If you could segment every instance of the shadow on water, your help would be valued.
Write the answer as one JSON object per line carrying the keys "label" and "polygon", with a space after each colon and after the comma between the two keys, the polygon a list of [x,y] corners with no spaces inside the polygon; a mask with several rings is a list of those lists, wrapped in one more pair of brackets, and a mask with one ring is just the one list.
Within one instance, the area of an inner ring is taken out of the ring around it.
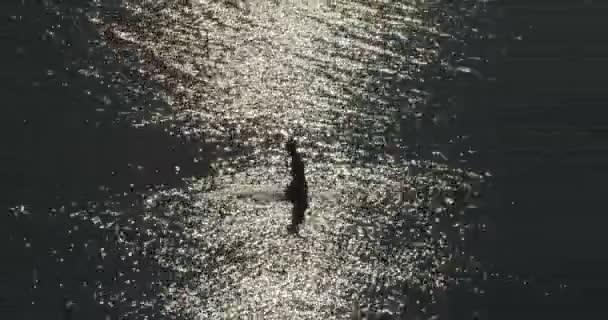
{"label": "shadow on water", "polygon": [[[155,283],[162,280],[159,267],[149,262],[142,252],[118,252],[115,244],[121,232],[111,232],[70,218],[68,214],[92,205],[100,211],[110,210],[114,202],[135,207],[141,194],[151,189],[180,186],[184,177],[207,175],[211,147],[198,139],[188,140],[170,125],[134,127],[122,114],[131,112],[136,105],[163,111],[163,103],[149,92],[131,94],[128,100],[112,82],[112,75],[122,67],[109,55],[104,57],[93,44],[102,41],[77,6],[63,10],[51,10],[51,4],[36,4],[25,1],[7,9],[9,20],[2,46],[1,60],[5,63],[1,78],[3,104],[0,125],[2,129],[2,149],[0,153],[0,176],[2,181],[0,230],[3,261],[0,270],[0,319],[116,319],[118,314],[124,314],[146,295],[153,295]],[[85,76],[82,70],[101,71],[92,77]],[[150,285],[137,288],[133,283]]]}

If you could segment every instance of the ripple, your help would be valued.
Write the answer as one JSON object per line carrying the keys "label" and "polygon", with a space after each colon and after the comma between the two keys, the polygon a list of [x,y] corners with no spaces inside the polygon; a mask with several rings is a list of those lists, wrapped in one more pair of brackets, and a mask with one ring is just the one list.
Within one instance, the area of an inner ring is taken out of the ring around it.
{"label": "ripple", "polygon": [[[461,217],[471,201],[472,188],[484,180],[482,176],[430,161],[405,161],[400,120],[423,113],[430,95],[418,81],[429,67],[438,64],[438,39],[446,36],[426,19],[423,3],[372,3],[337,1],[330,6],[286,6],[263,1],[246,7],[218,2],[197,1],[195,6],[168,4],[152,7],[145,1],[127,2],[128,19],[106,23],[94,18],[106,42],[120,60],[135,71],[132,78],[144,77],[162,85],[155,97],[165,102],[170,111],[154,113],[150,123],[175,122],[174,130],[212,142],[220,148],[210,176],[192,179],[185,188],[155,191],[146,194],[141,205],[115,214],[138,219],[110,225],[96,213],[83,213],[94,225],[114,231],[120,248],[144,253],[172,275],[168,281],[163,281],[161,296],[163,316],[215,319],[237,314],[244,316],[261,315],[269,319],[340,319],[350,316],[354,303],[368,305],[369,309],[399,315],[423,301],[421,308],[432,317],[433,307],[463,265],[454,250],[466,225]],[[299,238],[287,235],[290,207],[279,196],[288,176],[282,145],[287,134],[298,137],[305,158],[311,197],[310,214]],[[120,82],[136,92],[142,87],[134,80]],[[80,71],[98,78],[98,71],[94,68]],[[439,149],[434,154],[445,161],[446,157]],[[137,233],[127,229],[128,225],[137,225]]]}

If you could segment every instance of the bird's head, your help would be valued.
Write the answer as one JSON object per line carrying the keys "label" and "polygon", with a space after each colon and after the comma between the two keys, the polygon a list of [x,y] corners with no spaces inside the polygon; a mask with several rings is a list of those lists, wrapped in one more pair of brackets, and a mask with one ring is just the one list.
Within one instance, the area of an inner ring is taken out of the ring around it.
{"label": "bird's head", "polygon": [[297,145],[295,140],[292,138],[290,138],[286,143],[286,147],[287,151],[291,154],[295,154],[297,149]]}

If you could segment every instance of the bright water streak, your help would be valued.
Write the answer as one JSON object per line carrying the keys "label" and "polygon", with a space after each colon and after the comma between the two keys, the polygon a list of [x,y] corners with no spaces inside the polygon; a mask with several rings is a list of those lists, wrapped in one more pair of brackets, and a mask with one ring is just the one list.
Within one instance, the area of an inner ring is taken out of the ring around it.
{"label": "bright water streak", "polygon": [[[120,55],[125,48],[136,52],[142,66],[137,72],[164,85],[163,99],[173,108],[169,115],[159,114],[152,120],[192,119],[182,132],[200,132],[204,139],[222,146],[225,150],[210,150],[221,155],[235,151],[239,154],[221,157],[215,161],[212,176],[192,180],[185,189],[161,191],[147,195],[145,205],[130,212],[141,220],[139,230],[151,240],[119,238],[125,248],[154,246],[153,259],[174,273],[173,281],[165,282],[161,301],[165,315],[206,319],[261,315],[266,319],[348,319],[354,303],[368,304],[372,309],[411,318],[417,311],[429,315],[438,311],[443,290],[451,283],[455,257],[453,249],[466,228],[456,222],[445,228],[446,221],[457,221],[479,176],[432,162],[407,162],[399,157],[399,118],[415,113],[425,94],[412,86],[436,56],[440,32],[424,20],[425,2],[336,2],[311,6],[260,1],[233,5],[218,1],[199,1],[191,5],[153,5],[147,1],[131,1],[127,6],[130,18],[108,24],[92,16],[109,45]],[[306,162],[311,198],[310,216],[299,237],[288,236],[286,228],[291,210],[286,202],[276,201],[288,177],[282,144],[287,133],[299,137]]]}

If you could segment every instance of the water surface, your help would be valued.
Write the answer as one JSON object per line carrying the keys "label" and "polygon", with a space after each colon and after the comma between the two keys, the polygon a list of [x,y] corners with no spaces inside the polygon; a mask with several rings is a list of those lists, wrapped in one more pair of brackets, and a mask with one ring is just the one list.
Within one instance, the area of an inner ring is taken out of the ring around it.
{"label": "water surface", "polygon": [[[9,251],[16,254],[6,274],[18,274],[8,288],[23,288],[8,299],[15,313],[34,320],[43,311],[65,316],[149,318],[220,318],[232,315],[261,315],[266,318],[343,319],[360,307],[408,319],[455,315],[449,292],[456,289],[475,297],[484,294],[477,282],[488,276],[467,245],[470,231],[483,232],[486,227],[476,211],[478,192],[491,174],[475,170],[467,162],[466,136],[453,134],[450,127],[460,111],[442,89],[442,79],[477,76],[474,67],[461,62],[468,54],[462,44],[472,31],[467,18],[483,14],[485,6],[473,2],[457,6],[438,7],[424,1],[373,3],[351,1],[315,6],[260,2],[246,7],[211,1],[188,6],[133,1],[120,6],[103,2],[75,9],[59,4],[18,7],[17,16],[51,19],[32,31],[31,39],[42,33],[51,59],[44,63],[34,53],[39,51],[16,42],[17,56],[43,64],[25,78],[26,62],[13,71],[24,79],[13,94],[16,101],[25,101],[32,88],[48,86],[49,104],[60,106],[61,113],[42,108],[36,99],[25,104],[10,121],[10,128],[25,133],[24,143],[13,143],[12,164],[31,162],[10,179],[23,186],[7,196],[11,212],[5,219],[21,231],[9,233]],[[232,196],[243,186],[268,186],[280,190],[288,181],[282,144],[288,134],[298,136],[306,162],[311,192],[311,213],[300,238],[287,236],[290,207],[285,203]],[[41,307],[26,307],[16,302],[27,301]],[[14,29],[25,18],[14,18]],[[69,269],[82,271],[70,277]],[[473,315],[474,306],[462,312]]]}

